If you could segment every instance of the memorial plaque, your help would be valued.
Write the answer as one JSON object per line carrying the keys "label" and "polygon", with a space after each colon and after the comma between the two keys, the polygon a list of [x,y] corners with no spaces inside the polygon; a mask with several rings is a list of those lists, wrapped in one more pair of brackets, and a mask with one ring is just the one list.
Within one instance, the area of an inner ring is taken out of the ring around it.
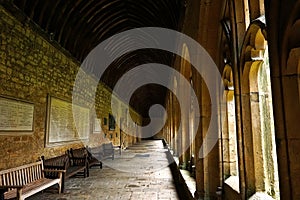
{"label": "memorial plaque", "polygon": [[[89,109],[87,108],[76,105],[74,105],[74,111],[72,107],[72,103],[54,97],[50,97],[48,107],[48,122],[47,129],[48,127],[47,134],[48,132],[47,139],[47,144],[52,145],[56,143],[68,142],[77,141],[83,139],[88,139],[90,130]],[[77,122],[75,127],[75,121]]]}
{"label": "memorial plaque", "polygon": [[21,100],[13,99],[2,97],[0,97],[0,131],[8,132],[9,131],[26,131],[30,132],[33,131],[34,109],[34,105],[33,103],[29,103]]}
{"label": "memorial plaque", "polygon": [[97,118],[94,119],[94,124],[93,129],[94,127],[93,132],[96,133],[101,133],[101,119]]}

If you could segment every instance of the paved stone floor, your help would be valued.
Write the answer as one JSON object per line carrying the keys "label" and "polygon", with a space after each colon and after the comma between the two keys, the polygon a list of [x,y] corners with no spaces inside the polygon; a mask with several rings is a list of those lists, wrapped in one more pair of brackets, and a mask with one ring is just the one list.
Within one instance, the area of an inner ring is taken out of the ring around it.
{"label": "paved stone floor", "polygon": [[130,147],[122,151],[120,156],[116,151],[116,156],[114,160],[109,159],[104,161],[103,170],[98,167],[90,169],[90,176],[86,178],[78,177],[73,177],[67,180],[65,184],[65,193],[61,194],[57,194],[57,189],[55,188],[46,190],[31,197],[27,200],[86,200],[84,199],[95,200],[110,199],[114,200],[118,199],[127,200],[125,199],[136,200],[175,200],[179,199],[173,180],[170,168],[168,166],[168,162],[166,154],[167,149],[164,149],[162,141],[158,140],[145,140]]}

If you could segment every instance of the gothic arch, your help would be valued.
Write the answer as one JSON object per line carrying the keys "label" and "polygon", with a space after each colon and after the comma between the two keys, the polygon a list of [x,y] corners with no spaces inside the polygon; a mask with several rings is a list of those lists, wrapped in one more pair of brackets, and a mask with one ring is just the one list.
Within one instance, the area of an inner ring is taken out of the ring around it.
{"label": "gothic arch", "polygon": [[[247,30],[241,51],[240,67],[242,72],[241,83],[243,127],[243,140],[246,149],[252,149],[252,151],[243,150],[245,161],[245,167],[247,191],[247,198],[258,192],[263,192],[275,198],[278,198],[279,194],[277,161],[274,129],[273,114],[271,95],[270,75],[268,51],[266,28],[264,21],[264,17],[260,17],[259,19],[252,22]],[[271,159],[269,155],[273,156]]]}
{"label": "gothic arch", "polygon": [[222,149],[222,156],[221,154],[223,164],[222,168],[223,172],[222,171],[223,176],[226,180],[224,181],[226,182],[228,178],[234,178],[238,181],[238,168],[237,161],[238,163],[237,152],[237,140],[236,125],[235,102],[233,82],[233,74],[232,69],[230,65],[226,64],[223,71],[223,81],[225,90],[223,96],[225,105],[224,106],[225,108],[221,114],[225,116],[225,120],[222,125],[222,135],[221,137],[222,141],[221,145]]}
{"label": "gothic arch", "polygon": [[266,44],[267,46],[266,38],[267,40],[266,28],[265,24],[261,21],[259,20],[255,20],[249,27],[246,33],[242,47],[241,53],[241,57],[240,61],[241,65],[240,65],[243,72],[244,72],[245,63],[249,61],[251,61],[259,59],[260,58],[256,56],[262,56],[263,51],[266,50]]}
{"label": "gothic arch", "polygon": [[296,72],[300,69],[294,68],[287,68],[287,60],[289,59],[289,55],[293,48],[297,48],[300,47],[300,36],[299,38],[300,32],[300,18],[299,14],[300,10],[300,1],[297,1],[293,6],[293,10],[292,10],[288,20],[287,22],[287,26],[283,35],[282,50],[283,54],[282,55],[282,67],[287,70],[286,74],[291,74]]}
{"label": "gothic arch", "polygon": [[[190,119],[190,113],[191,97],[190,99],[191,94],[188,88],[184,88],[180,87],[179,90],[179,94],[184,100],[184,101],[183,105],[180,105],[181,109],[181,129],[182,127],[181,136],[181,142],[182,142],[179,146],[183,147],[182,148],[181,157],[179,158],[180,164],[181,164],[183,169],[187,169],[189,163],[191,159],[191,151],[190,147],[192,140],[191,142],[192,137],[191,139]],[[190,81],[191,79],[191,73],[192,73],[191,69],[190,58],[190,54],[188,46],[185,44],[183,44],[182,49],[182,55],[180,65],[180,72],[186,79]],[[181,85],[181,83],[178,84]]]}

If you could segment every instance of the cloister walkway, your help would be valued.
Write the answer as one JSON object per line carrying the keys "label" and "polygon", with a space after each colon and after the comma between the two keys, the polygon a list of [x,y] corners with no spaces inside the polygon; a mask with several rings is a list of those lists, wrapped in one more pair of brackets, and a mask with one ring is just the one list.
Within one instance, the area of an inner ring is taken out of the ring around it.
{"label": "cloister walkway", "polygon": [[118,199],[127,200],[175,200],[179,199],[173,179],[171,171],[168,166],[167,149],[165,149],[161,140],[144,140],[120,152],[122,153],[120,154],[116,152],[115,160],[108,159],[103,162],[103,169],[96,167],[90,168],[90,176],[86,178],[78,177],[68,178],[65,184],[65,192],[62,194],[57,194],[57,190],[46,190],[31,197],[27,200],[83,200],[87,199],[92,200],[100,200],[109,199],[114,200]]}

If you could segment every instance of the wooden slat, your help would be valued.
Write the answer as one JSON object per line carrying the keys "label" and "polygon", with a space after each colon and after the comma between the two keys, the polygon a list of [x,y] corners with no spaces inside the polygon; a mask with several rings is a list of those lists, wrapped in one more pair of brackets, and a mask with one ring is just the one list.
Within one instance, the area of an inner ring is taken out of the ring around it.
{"label": "wooden slat", "polygon": [[5,180],[5,184],[8,185],[9,183],[9,173],[8,175],[7,173],[3,175]]}
{"label": "wooden slat", "polygon": [[24,169],[23,168],[24,172],[23,174],[25,178],[23,182],[24,185],[28,182],[27,171],[28,170]]}
{"label": "wooden slat", "polygon": [[24,171],[20,170],[18,176],[18,184],[21,185],[23,184],[22,181],[23,178],[22,173]]}
{"label": "wooden slat", "polygon": [[24,184],[30,183],[31,182],[30,173],[31,169],[30,171],[30,166],[29,168],[25,170],[25,174],[27,178],[27,182]]}
{"label": "wooden slat", "polygon": [[17,175],[17,185],[21,185],[22,183],[21,184],[22,177],[21,179],[22,172],[21,174],[22,170],[19,170],[18,174]]}
{"label": "wooden slat", "polygon": [[13,174],[14,180],[14,184],[17,185],[18,184],[18,180],[17,175],[18,177],[18,171],[15,171]]}
{"label": "wooden slat", "polygon": [[14,175],[12,171],[10,174],[10,178],[11,184],[14,184],[14,179],[13,175]]}
{"label": "wooden slat", "polygon": [[36,169],[36,175],[37,175],[36,179],[40,179],[40,173],[41,175],[40,166],[37,166]]}
{"label": "wooden slat", "polygon": [[13,177],[14,181],[13,179],[14,185],[18,185],[18,178],[19,172],[20,170],[13,172]]}
{"label": "wooden slat", "polygon": [[19,176],[19,185],[22,185],[24,183],[22,182],[23,176],[22,171],[21,169]]}
{"label": "wooden slat", "polygon": [[28,183],[32,182],[33,178],[32,180],[32,166],[31,166],[28,168],[27,175],[29,179]]}
{"label": "wooden slat", "polygon": [[34,166],[34,172],[35,176],[34,177],[34,181],[38,179],[38,166]]}
{"label": "wooden slat", "polygon": [[27,183],[31,183],[33,180],[32,176],[33,178],[33,173],[32,166],[30,166],[28,172],[29,182]]}
{"label": "wooden slat", "polygon": [[35,173],[35,177],[34,181],[39,179],[39,173],[38,175],[39,169],[38,165],[37,167],[36,165],[34,168]]}
{"label": "wooden slat", "polygon": [[8,173],[6,174],[7,184],[11,184],[10,173]]}
{"label": "wooden slat", "polygon": [[45,178],[45,175],[43,171],[44,169],[44,162],[42,162],[41,167],[41,173],[42,177],[40,178]]}
{"label": "wooden slat", "polygon": [[16,185],[16,172],[18,171],[14,171],[13,173],[12,171],[12,179],[13,185]]}
{"label": "wooden slat", "polygon": [[35,179],[36,181],[36,169],[35,171],[36,167],[34,166],[31,167],[31,171],[32,177],[31,175],[32,179],[31,181],[32,183]]}
{"label": "wooden slat", "polygon": [[14,184],[13,173],[14,172],[10,173],[10,178],[11,184]]}
{"label": "wooden slat", "polygon": [[14,184],[18,185],[18,179],[19,171],[20,170],[14,172]]}
{"label": "wooden slat", "polygon": [[28,169],[26,170],[25,168],[24,171],[25,180],[24,184],[27,184],[29,182],[28,177]]}
{"label": "wooden slat", "polygon": [[40,170],[40,166],[36,166],[36,180],[41,178],[40,175],[41,174]]}
{"label": "wooden slat", "polygon": [[6,179],[4,174],[1,175],[2,179],[2,185],[6,185],[7,183],[6,184]]}
{"label": "wooden slat", "polygon": [[39,179],[43,178],[43,175],[42,177],[43,173],[42,166],[41,164],[39,167]]}
{"label": "wooden slat", "polygon": [[14,176],[14,180],[16,185],[19,185],[19,174],[21,173],[19,169],[18,171],[15,172]]}
{"label": "wooden slat", "polygon": [[25,172],[27,170],[23,169],[21,170],[22,172],[22,185],[26,184],[27,180],[27,178]]}

